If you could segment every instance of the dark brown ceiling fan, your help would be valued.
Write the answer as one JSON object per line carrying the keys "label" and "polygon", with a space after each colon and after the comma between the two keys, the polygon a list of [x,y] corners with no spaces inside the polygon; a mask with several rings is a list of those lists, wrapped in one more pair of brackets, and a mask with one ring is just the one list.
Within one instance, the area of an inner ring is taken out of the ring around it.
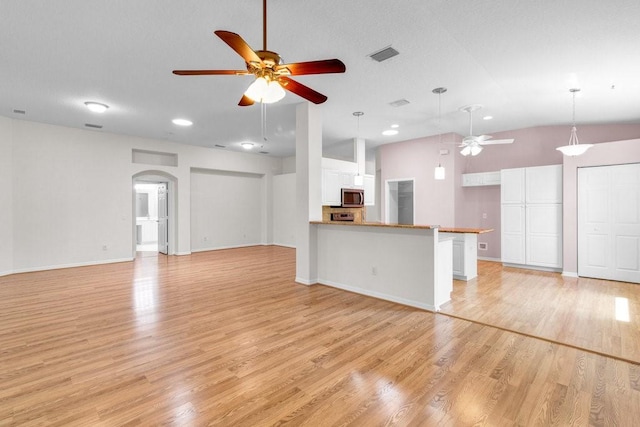
{"label": "dark brown ceiling fan", "polygon": [[326,96],[290,78],[289,76],[334,73],[343,73],[346,69],[344,63],[337,59],[333,59],[283,64],[280,55],[267,49],[267,9],[266,0],[263,0],[263,50],[254,51],[237,33],[221,30],[213,32],[245,60],[247,70],[174,70],[173,73],[177,75],[255,75],[256,79],[247,90],[237,105],[242,106],[248,106],[258,102],[269,103],[276,102],[284,97],[284,92],[283,88],[300,96],[316,104],[322,103],[328,100]]}

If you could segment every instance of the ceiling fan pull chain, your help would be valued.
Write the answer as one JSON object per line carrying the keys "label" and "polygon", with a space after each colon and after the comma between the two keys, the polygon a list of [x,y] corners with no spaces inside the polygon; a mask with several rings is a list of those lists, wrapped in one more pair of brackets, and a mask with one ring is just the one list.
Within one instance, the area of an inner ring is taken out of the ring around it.
{"label": "ceiling fan pull chain", "polygon": [[267,129],[266,128],[266,103],[261,103],[261,128],[262,138],[264,142],[267,142],[267,138],[266,133]]}

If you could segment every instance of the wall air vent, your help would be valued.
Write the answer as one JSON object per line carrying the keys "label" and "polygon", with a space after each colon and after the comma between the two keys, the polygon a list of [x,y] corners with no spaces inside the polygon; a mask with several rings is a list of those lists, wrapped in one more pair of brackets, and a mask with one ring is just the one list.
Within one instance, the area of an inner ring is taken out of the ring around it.
{"label": "wall air vent", "polygon": [[398,107],[406,105],[410,103],[408,100],[404,99],[399,99],[388,104],[394,107]]}
{"label": "wall air vent", "polygon": [[390,46],[389,46],[380,50],[369,55],[368,56],[374,60],[378,62],[382,62],[386,60],[399,54],[399,52]]}
{"label": "wall air vent", "polygon": [[26,113],[26,111],[25,110],[15,109],[14,108],[13,113],[18,114],[25,115]]}
{"label": "wall air vent", "polygon": [[102,125],[92,124],[87,123],[86,122],[85,127],[97,129],[102,129],[103,126]]}

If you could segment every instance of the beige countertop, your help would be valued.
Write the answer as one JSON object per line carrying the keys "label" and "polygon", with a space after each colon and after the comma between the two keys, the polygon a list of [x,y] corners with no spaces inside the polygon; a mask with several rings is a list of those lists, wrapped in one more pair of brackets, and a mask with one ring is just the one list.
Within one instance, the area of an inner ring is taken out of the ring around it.
{"label": "beige countertop", "polygon": [[465,233],[480,234],[495,231],[492,229],[466,228],[445,227],[441,227],[434,225],[415,225],[393,224],[387,224],[376,222],[367,222],[359,223],[347,221],[310,221],[311,224],[343,225],[348,226],[372,226],[377,227],[400,228],[423,229],[431,229],[438,228],[439,232],[458,233]]}

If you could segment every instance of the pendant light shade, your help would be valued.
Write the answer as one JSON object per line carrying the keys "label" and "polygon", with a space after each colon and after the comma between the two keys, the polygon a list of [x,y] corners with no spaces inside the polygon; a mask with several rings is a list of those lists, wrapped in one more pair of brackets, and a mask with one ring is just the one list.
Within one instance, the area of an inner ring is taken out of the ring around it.
{"label": "pendant light shade", "polygon": [[580,144],[578,140],[577,133],[577,129],[575,123],[575,94],[581,90],[577,88],[573,88],[569,90],[572,93],[573,99],[572,128],[568,145],[562,146],[555,149],[562,152],[566,156],[578,156],[584,154],[587,150],[593,146],[593,144]]}
{"label": "pendant light shade", "polygon": [[[443,87],[439,87],[432,90],[433,93],[438,95],[438,129],[439,147],[441,144],[441,95],[447,91],[447,89]],[[434,180],[445,180],[445,169],[439,161],[438,165],[434,171]]]}

